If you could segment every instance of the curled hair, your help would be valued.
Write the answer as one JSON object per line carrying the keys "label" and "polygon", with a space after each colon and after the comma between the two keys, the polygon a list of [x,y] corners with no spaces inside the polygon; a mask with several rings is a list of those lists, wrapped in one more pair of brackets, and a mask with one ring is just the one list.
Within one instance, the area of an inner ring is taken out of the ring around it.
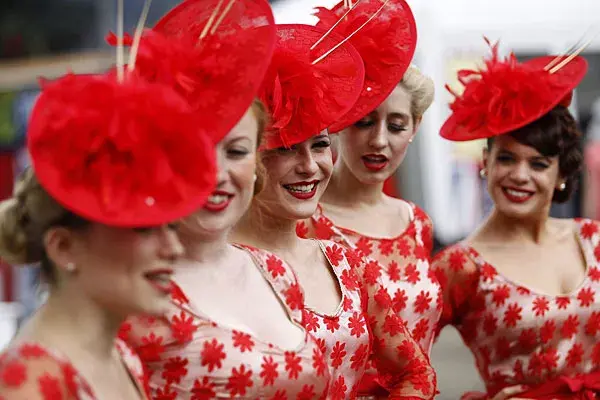
{"label": "curled hair", "polygon": [[428,76],[424,74],[415,66],[411,65],[405,73],[400,83],[400,84],[411,96],[411,110],[414,121],[421,119],[424,114],[431,105],[434,99],[435,93],[435,88],[433,80]]}
{"label": "curled hair", "polygon": [[[539,119],[508,134],[521,144],[535,148],[541,154],[546,157],[558,156],[560,178],[564,178],[566,186],[564,190],[554,190],[552,201],[558,203],[567,202],[576,187],[583,161],[582,144],[582,135],[575,120],[567,108],[563,106],[557,106]],[[491,137],[488,141],[489,150],[494,143]]]}
{"label": "curled hair", "polygon": [[[269,121],[268,113],[263,103],[257,98],[252,103],[251,109],[257,121],[258,130],[257,141],[257,150],[261,147],[265,131]],[[265,182],[265,176],[266,172],[260,155],[257,155],[256,170],[257,179],[255,183],[254,193],[255,195],[259,193],[263,190]]]}
{"label": "curled hair", "polygon": [[43,237],[48,228],[55,226],[63,226],[73,228],[83,227],[87,225],[86,221],[67,210],[59,204],[42,188],[34,174],[30,167],[21,176],[15,186],[13,197],[0,202],[0,258],[13,265],[40,263],[44,277],[52,284],[55,279],[54,270],[46,254]]}

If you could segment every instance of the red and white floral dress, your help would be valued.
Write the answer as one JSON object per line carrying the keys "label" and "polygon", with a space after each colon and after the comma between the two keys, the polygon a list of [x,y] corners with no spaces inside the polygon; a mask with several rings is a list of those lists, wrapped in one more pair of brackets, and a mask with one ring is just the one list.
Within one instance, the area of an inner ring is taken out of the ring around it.
{"label": "red and white floral dress", "polygon": [[263,268],[276,282],[289,307],[294,310],[302,310],[302,323],[311,334],[315,336],[326,356],[331,376],[328,399],[350,399],[356,397],[359,383],[364,373],[370,354],[375,353],[379,369],[387,373],[382,374],[382,383],[391,390],[393,399],[432,399],[436,391],[436,378],[428,359],[408,333],[405,326],[392,310],[391,300],[376,278],[370,277],[362,283],[356,272],[363,272],[366,267],[365,259],[352,250],[330,241],[317,241],[330,264],[338,280],[342,295],[342,301],[334,314],[326,315],[306,307],[304,303],[304,293],[291,267],[278,257],[264,250],[248,247],[262,263]]}
{"label": "red and white floral dress", "polygon": [[[338,226],[324,214],[320,206],[310,220],[298,223],[297,232],[300,237],[315,237],[320,239],[331,240],[356,250],[362,255],[378,262],[367,264],[366,273],[378,276],[386,290],[393,300],[393,308],[406,323],[413,337],[426,353],[430,353],[437,324],[441,314],[443,299],[440,286],[430,267],[430,256],[432,248],[433,237],[431,220],[423,210],[411,203],[407,203],[410,208],[410,223],[403,233],[394,238],[375,238]],[[364,394],[368,393],[383,394],[378,389],[376,369],[370,364],[359,391]]]}
{"label": "red and white floral dress", "polygon": [[475,357],[477,367],[489,393],[466,393],[463,399],[486,399],[508,386],[525,385],[531,389],[517,397],[535,399],[600,399],[600,231],[598,223],[588,220],[578,220],[579,238],[587,266],[587,274],[581,285],[572,294],[561,296],[551,296],[535,292],[504,277],[478,254],[476,250],[464,243],[449,247],[435,257],[432,265],[443,288],[445,302],[440,328],[448,324],[454,325]]}
{"label": "red and white floral dress", "polygon": [[[324,399],[329,382],[329,372],[322,352],[313,337],[306,332],[303,342],[295,350],[285,350],[251,335],[224,326],[206,316],[192,305],[181,288],[175,284],[171,297],[173,308],[164,318],[135,317],[130,319],[121,330],[121,334],[138,352],[149,376],[150,391],[154,400],[198,400],[228,398],[295,400]],[[301,318],[300,309],[287,309],[288,313],[294,322]],[[276,280],[271,280],[265,275],[277,296],[281,293]],[[284,298],[280,298],[282,304],[287,304]]]}
{"label": "red and white floral dress", "polygon": [[[22,399],[33,400],[100,400],[94,393],[90,385],[84,378],[65,357],[36,343],[24,342],[10,347],[0,354],[0,400]],[[138,357],[125,343],[117,338],[115,345],[120,354],[124,364],[135,382],[143,398],[148,398],[146,382],[142,365]]]}

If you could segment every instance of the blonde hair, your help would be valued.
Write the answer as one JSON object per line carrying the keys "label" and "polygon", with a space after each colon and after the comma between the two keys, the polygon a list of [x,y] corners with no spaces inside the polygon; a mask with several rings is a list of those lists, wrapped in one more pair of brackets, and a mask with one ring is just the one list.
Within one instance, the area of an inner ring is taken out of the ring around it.
{"label": "blonde hair", "polygon": [[12,197],[0,203],[0,258],[13,265],[31,264],[41,262],[41,267],[46,279],[52,283],[55,279],[51,264],[46,255],[43,238],[46,230],[52,226],[59,225],[75,228],[86,226],[88,222],[65,209],[49,195],[39,183],[32,169],[28,168],[20,177],[16,184]]}
{"label": "blonde hair", "polygon": [[[258,130],[257,141],[257,150],[261,147],[265,131],[269,121],[269,117],[265,106],[257,97],[251,105],[251,109],[257,121]],[[260,193],[264,187],[266,173],[260,154],[257,154],[256,169],[257,180],[255,181],[254,195]]]}
{"label": "blonde hair", "polygon": [[416,120],[421,119],[424,114],[431,105],[434,99],[435,91],[434,81],[428,76],[424,74],[415,66],[411,65],[405,73],[400,83],[400,84],[411,96],[411,111],[414,119]]}

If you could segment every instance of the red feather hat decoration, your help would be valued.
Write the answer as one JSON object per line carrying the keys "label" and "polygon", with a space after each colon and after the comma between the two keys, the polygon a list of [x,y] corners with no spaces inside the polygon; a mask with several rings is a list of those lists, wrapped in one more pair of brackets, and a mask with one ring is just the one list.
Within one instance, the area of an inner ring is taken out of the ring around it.
{"label": "red feather hat decoration", "polygon": [[415,19],[409,6],[404,0],[359,0],[350,11],[344,6],[345,1],[340,2],[330,10],[322,7],[318,8],[316,15],[319,19],[317,27],[328,30],[339,22],[332,31],[346,38],[350,37],[349,41],[359,52],[365,64],[365,78],[360,97],[347,114],[337,119],[328,129],[332,132],[338,132],[359,120],[377,108],[391,93],[401,80],[405,72],[410,65],[416,48],[417,34]]}
{"label": "red feather hat decoration", "polygon": [[568,57],[543,56],[520,64],[513,53],[503,60],[498,55],[498,44],[491,46],[491,57],[485,60],[484,68],[476,70],[459,70],[458,79],[465,86],[462,95],[455,94],[447,85],[447,89],[456,97],[450,106],[452,113],[441,128],[440,135],[447,139],[455,141],[464,141],[487,138],[511,132],[540,118],[558,105],[569,106],[573,89],[581,82],[587,71],[588,65],[584,58],[576,56],[559,68],[559,63]]}
{"label": "red feather hat decoration", "polygon": [[[198,123],[212,136],[215,143],[219,142],[237,123],[249,108],[262,82],[275,46],[275,27],[271,8],[266,0],[186,0],[174,8],[161,19],[152,30],[147,30],[141,38],[134,72],[151,81],[170,85],[191,104],[198,114]],[[107,41],[115,45],[116,39],[113,34]],[[124,38],[128,45],[132,44],[131,38]]]}
{"label": "red feather hat decoration", "polygon": [[262,149],[271,149],[281,147],[290,147],[318,134],[347,112],[354,104],[360,94],[364,78],[364,66],[360,55],[349,43],[345,43],[334,49],[344,40],[336,35],[329,35],[315,48],[311,49],[316,42],[325,35],[325,31],[309,25],[277,25],[277,45],[263,84],[259,92],[259,97],[267,107],[272,120]]}
{"label": "red feather hat decoration", "polygon": [[169,86],[150,83],[129,73],[121,83],[112,75],[77,75],[69,74],[55,81],[44,83],[42,92],[34,107],[27,135],[27,144],[37,178],[50,195],[65,207],[78,215],[95,222],[113,226],[139,227],[160,225],[187,215],[201,207],[214,188],[216,176],[214,147],[208,135],[202,133],[187,102]]}

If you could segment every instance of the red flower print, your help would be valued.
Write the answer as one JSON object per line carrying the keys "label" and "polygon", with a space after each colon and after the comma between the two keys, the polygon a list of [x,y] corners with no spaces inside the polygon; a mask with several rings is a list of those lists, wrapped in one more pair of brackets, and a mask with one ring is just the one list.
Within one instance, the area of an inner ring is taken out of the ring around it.
{"label": "red flower print", "polygon": [[3,383],[5,385],[9,387],[17,387],[23,384],[27,377],[25,365],[18,360],[14,360],[7,363],[0,371],[0,379]]}
{"label": "red flower print", "polygon": [[556,330],[556,325],[554,321],[552,320],[546,320],[540,329],[540,338],[543,344],[547,344],[553,337]]}
{"label": "red flower print", "polygon": [[361,265],[363,261],[363,257],[356,251],[346,247],[345,251],[345,255],[349,265],[351,268],[355,268]]}
{"label": "red flower print", "polygon": [[345,384],[345,380],[343,375],[340,375],[337,380],[333,383],[333,385],[329,394],[331,399],[334,400],[344,400],[347,387]]}
{"label": "red flower print", "polygon": [[300,365],[301,361],[301,357],[294,352],[289,351],[285,353],[285,369],[288,373],[289,378],[294,380],[298,378],[299,374],[302,370],[302,366]]}
{"label": "red flower print", "polygon": [[600,329],[600,312],[593,312],[590,316],[585,326],[585,331],[587,335],[592,336],[596,336],[596,335]]}
{"label": "red flower print", "polygon": [[326,246],[326,253],[327,257],[333,266],[338,266],[340,262],[344,259],[343,250],[340,246],[334,245],[330,246]]}
{"label": "red flower print", "polygon": [[600,243],[598,243],[594,249],[594,255],[597,261],[600,261]]}
{"label": "red flower print", "polygon": [[333,368],[337,368],[341,365],[342,365],[343,360],[347,353],[346,353],[345,349],[346,343],[340,342],[339,341],[335,343],[335,344],[330,355],[331,361],[331,365]]}
{"label": "red flower print", "polygon": [[261,365],[261,371],[260,376],[263,380],[263,386],[273,386],[275,381],[279,374],[277,370],[278,366],[274,361],[272,356],[267,357],[265,356]]}
{"label": "red flower print", "polygon": [[586,222],[581,228],[581,236],[585,239],[591,239],[593,235],[597,233],[598,232],[598,228],[596,224],[592,222]]}
{"label": "red flower print", "polygon": [[542,318],[549,309],[549,302],[546,298],[542,297],[538,297],[534,299],[533,304],[533,312],[534,310],[536,316],[542,316]]}
{"label": "red flower print", "polygon": [[510,343],[505,337],[501,337],[497,340],[495,348],[497,356],[500,360],[503,360],[507,358],[511,355]]}
{"label": "red flower print", "polygon": [[317,221],[314,222],[315,234],[317,238],[327,240],[331,238],[334,234],[333,227],[333,223],[328,219],[323,217],[319,217]]}
{"label": "red flower print", "polygon": [[592,281],[596,282],[600,282],[600,269],[596,267],[591,267],[589,271],[589,274]]}
{"label": "red flower print", "polygon": [[406,294],[405,290],[401,289],[398,289],[395,294],[393,300],[393,308],[394,312],[399,313],[405,309],[407,304],[408,297]]}
{"label": "red flower print", "polygon": [[164,351],[163,340],[163,336],[156,336],[154,332],[149,333],[151,334],[145,336],[141,338],[142,345],[138,349],[138,353],[141,360],[145,362],[155,362],[160,360],[160,356]]}
{"label": "red flower print", "polygon": [[237,331],[234,330],[232,336],[233,343],[234,347],[238,347],[243,354],[245,351],[251,351],[255,344],[249,334]]}
{"label": "red flower print", "polygon": [[171,287],[171,297],[174,302],[178,304],[188,304],[189,300],[179,286],[172,284]]}
{"label": "red flower print", "polygon": [[162,388],[158,388],[156,391],[153,396],[153,400],[175,400],[177,396],[177,392],[173,391],[170,385],[171,384],[164,384],[166,385]]}
{"label": "red flower print", "polygon": [[186,343],[191,341],[194,334],[198,328],[195,324],[194,326],[193,317],[188,315],[182,310],[179,315],[173,316],[171,323],[171,328],[173,336],[179,343]]}
{"label": "red flower print", "polygon": [[591,353],[591,358],[593,363],[596,368],[600,366],[600,342],[597,342],[594,346]]}
{"label": "red flower print", "polygon": [[365,282],[370,285],[376,284],[381,275],[381,268],[378,262],[373,260],[369,260],[365,266],[363,277]]}
{"label": "red flower print", "polygon": [[59,379],[51,376],[46,372],[44,375],[38,378],[38,382],[40,391],[44,400],[52,400],[63,399],[63,395],[60,384]]}
{"label": "red flower print", "polygon": [[494,289],[493,293],[492,294],[492,300],[494,304],[498,307],[504,305],[506,300],[510,297],[510,289],[508,285],[503,285]]}
{"label": "red flower print", "polygon": [[242,396],[246,394],[247,388],[253,387],[253,383],[251,379],[252,371],[246,369],[245,365],[241,364],[239,368],[232,368],[231,376],[228,378],[228,382],[226,388],[229,392],[232,397],[238,395]]}
{"label": "red flower print", "polygon": [[520,287],[517,287],[517,291],[520,295],[527,296],[531,294],[531,291],[528,289],[522,286],[518,286]]}
{"label": "red flower print", "polygon": [[341,281],[344,286],[350,291],[354,291],[358,289],[359,287],[359,282],[358,278],[356,274],[353,270],[346,269],[342,271],[341,277]]}
{"label": "red flower print", "polygon": [[411,254],[411,249],[410,244],[406,238],[400,238],[396,243],[399,254],[403,257],[409,257]]}
{"label": "red flower print", "polygon": [[458,272],[464,269],[464,265],[466,261],[466,258],[462,251],[458,250],[455,250],[449,255],[448,262],[450,269],[455,272]]}
{"label": "red flower print", "polygon": [[212,339],[210,342],[206,341],[203,346],[203,350],[201,352],[201,366],[208,366],[208,371],[211,372],[215,369],[219,369],[222,368],[222,362],[226,357],[223,344],[218,342],[216,339]]}
{"label": "red flower print", "polygon": [[286,395],[285,390],[279,390],[268,400],[288,400]]}
{"label": "red flower print", "polygon": [[276,279],[277,277],[282,276],[285,274],[285,268],[284,268],[282,260],[277,257],[273,255],[271,255],[267,258],[266,263],[267,269],[271,274],[272,278]]}
{"label": "red flower print", "polygon": [[393,240],[389,240],[383,239],[385,240],[380,240],[379,243],[378,247],[380,251],[383,256],[387,256],[391,254],[393,252],[394,246],[394,242]]}
{"label": "red flower print", "polygon": [[48,355],[47,351],[39,345],[31,344],[24,344],[20,347],[19,352],[22,357],[26,359],[38,359]]}
{"label": "red flower print", "polygon": [[578,343],[575,343],[571,348],[568,353],[566,358],[567,364],[569,367],[573,368],[577,366],[582,361],[584,353],[584,350],[582,345]]}
{"label": "red flower print", "polygon": [[423,314],[425,311],[429,310],[432,299],[429,292],[425,292],[423,289],[416,298],[414,304],[414,311],[419,314]]}
{"label": "red flower print", "polygon": [[420,274],[418,270],[417,269],[416,265],[411,263],[412,264],[408,264],[405,268],[405,274],[407,281],[414,285],[418,282],[420,278]]}
{"label": "red flower print", "polygon": [[[64,363],[61,367],[62,372],[66,387],[67,387],[67,391],[69,395],[76,396],[78,389],[78,384],[76,378],[78,374],[74,367],[70,364]],[[146,384],[145,376],[141,370],[139,376],[135,377]]]}
{"label": "red flower print", "polygon": [[333,333],[339,329],[340,328],[339,317],[337,317],[325,316],[323,319],[325,324],[327,327],[327,329]]}
{"label": "red flower print", "polygon": [[347,312],[353,308],[353,304],[352,299],[348,298],[349,297],[344,297],[342,305],[343,310],[346,312]]}
{"label": "red flower print", "polygon": [[319,321],[316,315],[310,311],[303,308],[302,313],[302,324],[308,332],[316,332],[320,326]]}
{"label": "red flower print", "polygon": [[327,348],[327,346],[324,339],[320,338],[315,338],[315,341],[318,346],[321,353],[326,354]]}
{"label": "red flower print", "polygon": [[443,269],[439,268],[433,270],[434,273],[437,281],[443,289],[448,287],[448,277],[446,273]]}
{"label": "red flower print", "polygon": [[579,326],[579,319],[578,315],[569,315],[563,324],[562,328],[561,329],[561,334],[563,338],[568,339],[572,337],[577,333]]}
{"label": "red flower print", "polygon": [[425,261],[428,259],[429,255],[427,250],[425,246],[420,245],[416,245],[414,249],[414,254],[416,259],[420,261]]}
{"label": "red flower print", "polygon": [[496,332],[497,326],[497,319],[494,314],[495,313],[488,313],[484,318],[483,325],[483,329],[485,333],[487,336],[491,336]]}
{"label": "red flower print", "polygon": [[528,329],[524,329],[521,333],[518,340],[521,348],[526,351],[532,349],[536,346],[537,342],[537,335],[534,328],[530,328]]}
{"label": "red flower print", "polygon": [[188,360],[178,356],[169,358],[164,365],[164,369],[162,373],[162,376],[168,384],[176,383],[180,383],[182,377],[183,377],[188,373],[187,368]]}
{"label": "red flower print", "polygon": [[298,237],[303,238],[307,238],[308,233],[308,229],[307,226],[304,221],[301,221],[296,224],[296,233]]}
{"label": "red flower print", "polygon": [[132,327],[131,323],[128,322],[124,322],[121,326],[118,332],[118,338],[128,343],[129,335],[131,333]]}
{"label": "red flower print", "polygon": [[584,288],[579,291],[577,298],[580,302],[580,306],[583,307],[589,307],[594,301],[594,293],[592,288]]}
{"label": "red flower print", "polygon": [[555,300],[556,303],[558,307],[558,309],[566,309],[567,307],[570,303],[570,298],[568,297],[557,297]]}
{"label": "red flower print", "polygon": [[387,268],[387,273],[389,277],[390,280],[394,282],[398,282],[401,278],[400,273],[400,269],[396,261],[391,261]]}
{"label": "red flower print", "polygon": [[522,306],[521,308],[517,302],[510,304],[505,312],[503,320],[507,327],[515,327],[518,321],[522,319],[521,313],[522,311]]}
{"label": "red flower print", "polygon": [[350,330],[351,336],[355,336],[358,338],[366,332],[366,322],[363,317],[361,313],[355,311],[352,316],[349,317],[348,327]]}
{"label": "red flower print", "polygon": [[297,394],[296,400],[310,400],[315,398],[316,396],[314,385],[304,385],[302,388],[301,392]]}
{"label": "red flower print", "polygon": [[301,289],[297,283],[295,283],[290,285],[287,289],[284,290],[284,293],[288,307],[292,310],[298,310],[304,308],[304,302],[303,293]]}
{"label": "red flower print", "polygon": [[367,257],[371,255],[372,251],[372,246],[370,242],[367,238],[363,236],[355,244],[356,248],[362,256]]}
{"label": "red flower print", "polygon": [[363,368],[367,360],[369,353],[369,346],[366,344],[361,344],[356,350],[350,359],[351,363],[351,370],[358,371]]}
{"label": "red flower print", "polygon": [[484,281],[491,281],[497,274],[497,272],[494,267],[487,263],[485,263],[481,268],[481,277],[482,275]]}
{"label": "red flower print", "polygon": [[424,319],[419,320],[413,329],[411,333],[411,336],[412,334],[414,340],[419,341],[424,340],[428,331],[428,321],[426,318],[422,318]]}
{"label": "red flower print", "polygon": [[404,327],[403,322],[398,316],[392,315],[387,315],[384,322],[383,329],[383,333],[389,333],[393,337],[400,332],[404,331]]}
{"label": "red flower print", "polygon": [[386,309],[391,307],[392,305],[392,300],[385,288],[381,286],[375,295],[374,298],[376,302],[381,308]]}
{"label": "red flower print", "polygon": [[326,362],[324,355],[324,352],[319,349],[315,348],[313,350],[312,361],[313,359],[312,366],[316,372],[317,376],[323,376],[325,373],[327,365]]}

